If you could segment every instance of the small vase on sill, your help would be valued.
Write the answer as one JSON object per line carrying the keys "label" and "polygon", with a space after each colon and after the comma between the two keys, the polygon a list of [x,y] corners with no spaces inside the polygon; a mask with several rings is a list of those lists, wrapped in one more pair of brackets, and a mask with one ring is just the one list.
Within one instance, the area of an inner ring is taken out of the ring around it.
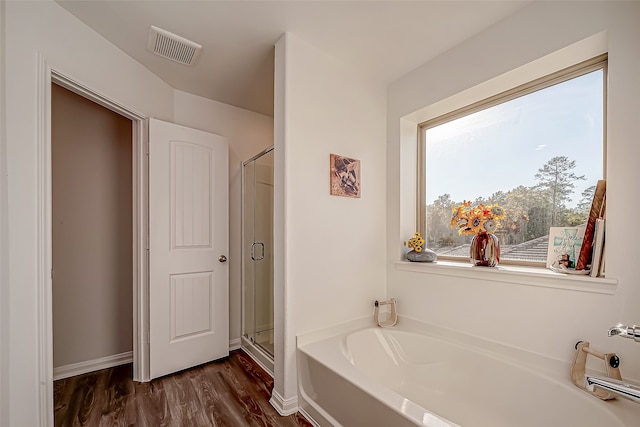
{"label": "small vase on sill", "polygon": [[500,258],[500,246],[498,237],[491,233],[483,232],[479,232],[472,237],[470,249],[470,261],[475,266],[482,266],[493,267],[497,266]]}
{"label": "small vase on sill", "polygon": [[437,257],[437,253],[427,248],[423,248],[420,253],[413,250],[409,251],[406,255],[407,260],[414,262],[432,262],[436,261]]}

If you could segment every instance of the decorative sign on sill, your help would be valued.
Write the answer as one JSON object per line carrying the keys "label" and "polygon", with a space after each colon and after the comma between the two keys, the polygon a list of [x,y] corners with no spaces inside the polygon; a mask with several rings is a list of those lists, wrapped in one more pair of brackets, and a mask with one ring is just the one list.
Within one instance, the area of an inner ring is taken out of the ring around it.
{"label": "decorative sign on sill", "polygon": [[582,271],[575,271],[575,264],[584,239],[585,226],[579,226],[577,227],[550,227],[547,257],[547,267],[553,271],[569,274],[587,274]]}
{"label": "decorative sign on sill", "polygon": [[547,261],[547,267],[553,271],[566,274],[587,275],[594,277],[604,277],[604,256],[606,191],[606,180],[599,180],[596,185],[587,224],[576,227],[550,227]]}

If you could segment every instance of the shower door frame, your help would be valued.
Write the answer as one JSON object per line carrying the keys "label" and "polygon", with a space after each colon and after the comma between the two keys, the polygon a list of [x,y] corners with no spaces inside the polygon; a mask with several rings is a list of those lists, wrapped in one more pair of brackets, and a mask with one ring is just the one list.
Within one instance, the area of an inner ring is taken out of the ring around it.
{"label": "shower door frame", "polygon": [[[273,146],[264,150],[242,163],[241,184],[242,193],[241,196],[241,255],[241,346],[259,365],[273,376],[274,374],[274,357],[254,342],[245,336],[246,327],[245,312],[246,314],[245,300],[246,288],[245,283],[246,277],[245,266],[248,261],[245,248],[245,239],[246,235],[245,224],[245,210],[246,206],[245,197],[246,196],[245,167],[251,163],[275,150]],[[254,323],[253,327],[255,336],[255,303],[254,306]],[[255,296],[255,288],[254,290],[254,298]]]}

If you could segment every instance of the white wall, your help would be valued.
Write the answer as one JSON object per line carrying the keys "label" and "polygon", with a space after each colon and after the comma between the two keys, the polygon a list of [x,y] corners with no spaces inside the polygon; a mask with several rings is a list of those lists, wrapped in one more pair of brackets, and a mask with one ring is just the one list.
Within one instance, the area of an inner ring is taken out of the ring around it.
{"label": "white wall", "polygon": [[45,384],[39,384],[38,347],[38,327],[43,311],[39,305],[37,288],[40,279],[50,284],[45,275],[39,279],[37,267],[40,259],[51,255],[38,250],[39,228],[47,225],[39,223],[38,212],[39,171],[43,168],[37,161],[44,154],[38,151],[38,87],[40,83],[38,73],[38,55],[42,56],[50,66],[117,102],[141,114],[168,120],[173,119],[173,89],[52,1],[33,2],[9,1],[6,5],[6,114],[8,193],[8,245],[10,252],[8,279],[8,304],[10,308],[8,345],[10,369],[6,386],[11,393],[3,398],[11,412],[5,425],[16,426],[39,426],[40,405],[53,405],[40,399]]}
{"label": "white wall", "polygon": [[227,137],[229,145],[229,252],[228,256],[230,284],[229,293],[230,332],[229,336],[231,341],[240,340],[241,330],[241,216],[241,191],[242,162],[273,145],[273,118],[205,98],[175,90],[174,105],[174,123],[206,131]]}
{"label": "white wall", "polygon": [[[283,336],[276,334],[275,393],[285,404],[296,395],[295,336],[299,333],[321,328],[372,313],[372,302],[385,294],[385,238],[384,233],[386,197],[385,184],[385,122],[386,88],[349,68],[343,63],[292,34],[288,33],[276,44],[275,172],[275,290],[276,317],[276,327]],[[329,156],[332,152],[361,160],[362,195],[359,199],[333,196],[329,195]]]}
{"label": "white wall", "polygon": [[[640,254],[635,239],[635,227],[630,214],[640,210],[636,186],[640,179],[638,133],[640,102],[640,86],[637,79],[640,62],[637,42],[640,38],[640,2],[535,2],[515,14],[421,67],[390,85],[388,115],[388,183],[387,262],[388,294],[398,297],[400,313],[426,322],[521,348],[566,362],[571,360],[577,340],[590,341],[592,347],[605,352],[617,352],[622,358],[621,372],[624,378],[640,379],[640,345],[629,340],[606,338],[606,329],[618,322],[640,323],[640,283],[637,279],[637,267]],[[409,237],[415,227],[413,155],[415,148],[415,124],[443,106],[475,101],[479,93],[487,97],[489,85],[479,85],[495,78],[499,80],[532,72],[532,68],[520,68],[543,57],[533,69],[549,67],[546,56],[586,39],[579,46],[585,51],[607,50],[609,54],[607,177],[607,277],[619,279],[615,295],[607,295],[422,273],[398,272],[392,263],[401,259],[401,242]]]}
{"label": "white wall", "polygon": [[0,425],[9,425],[9,403],[8,394],[9,372],[9,278],[8,270],[9,260],[8,227],[7,186],[6,130],[5,85],[6,68],[5,63],[6,40],[5,27],[5,3],[3,0],[0,4]]}
{"label": "white wall", "polygon": [[133,306],[132,141],[132,121],[58,85],[52,85],[52,161],[52,263],[54,267],[54,277],[52,287],[53,323],[53,369],[133,351]]}

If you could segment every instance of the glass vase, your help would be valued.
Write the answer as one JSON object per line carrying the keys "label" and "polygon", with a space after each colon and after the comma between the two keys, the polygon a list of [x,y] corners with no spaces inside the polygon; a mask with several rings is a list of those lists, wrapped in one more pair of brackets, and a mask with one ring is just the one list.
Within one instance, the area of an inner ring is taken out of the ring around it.
{"label": "glass vase", "polygon": [[471,241],[470,252],[470,261],[475,266],[481,266],[494,267],[498,264],[500,256],[500,246],[498,237],[493,234],[484,232],[481,232],[474,235]]}

